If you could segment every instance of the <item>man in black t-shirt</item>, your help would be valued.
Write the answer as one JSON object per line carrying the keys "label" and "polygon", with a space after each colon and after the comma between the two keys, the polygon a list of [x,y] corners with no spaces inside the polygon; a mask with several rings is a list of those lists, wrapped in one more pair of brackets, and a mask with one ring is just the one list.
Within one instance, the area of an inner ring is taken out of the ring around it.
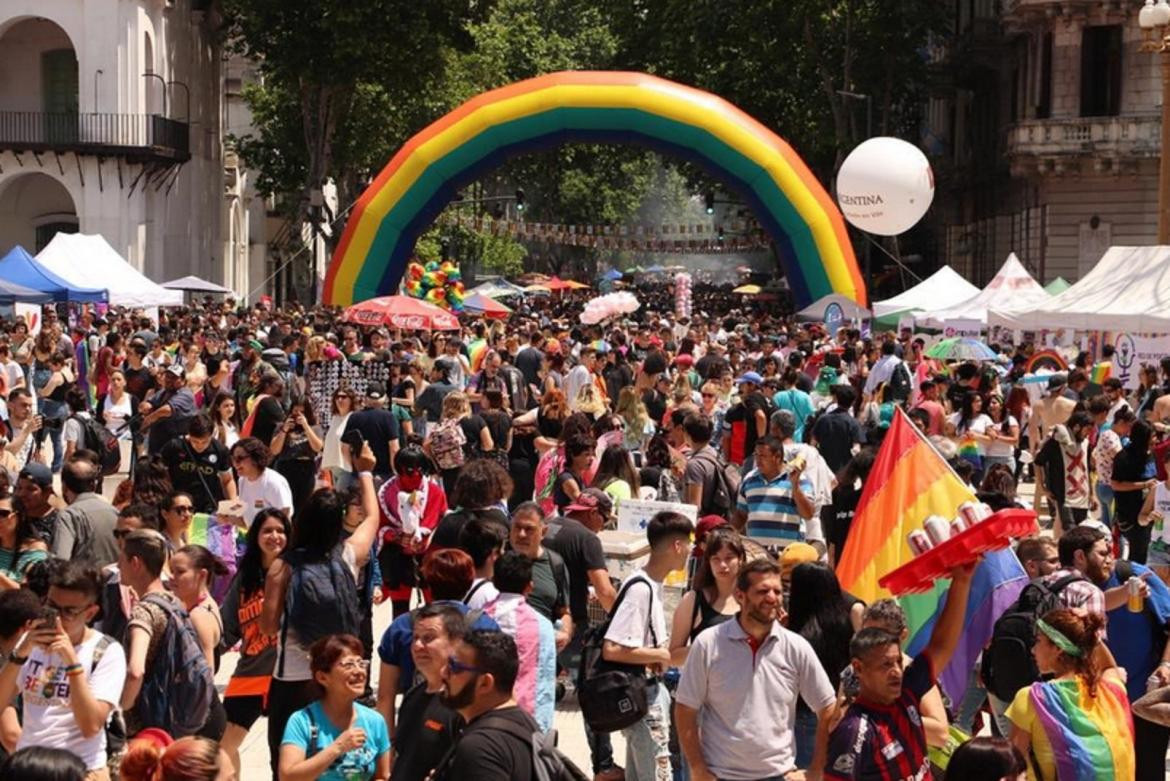
{"label": "man in black t-shirt", "polygon": [[125,391],[136,399],[143,400],[157,387],[155,378],[151,371],[144,363],[144,359],[148,352],[147,346],[140,343],[132,343],[127,352],[127,363],[122,369],[126,382]]}
{"label": "man in black t-shirt", "polygon": [[406,692],[399,708],[392,743],[395,754],[390,781],[419,781],[438,765],[463,724],[462,717],[442,702],[444,668],[455,644],[462,639],[466,631],[466,622],[462,612],[451,604],[433,603],[418,609],[414,617],[411,653],[415,668],[422,680]]}
{"label": "man in black t-shirt", "polygon": [[386,480],[391,476],[393,460],[399,449],[399,427],[394,414],[384,408],[386,397],[386,386],[379,382],[372,382],[367,386],[366,397],[366,408],[351,415],[346,426],[346,432],[358,431],[364,440],[369,443],[376,460],[374,475]]}
{"label": "man in black t-shirt", "polygon": [[206,411],[192,417],[187,435],[178,436],[163,446],[160,455],[168,470],[173,488],[191,496],[195,512],[216,513],[219,500],[235,499],[237,495],[236,485],[233,479],[228,449],[214,437],[214,425]]}
{"label": "man in black t-shirt", "polygon": [[443,704],[459,713],[467,724],[457,740],[450,759],[436,771],[439,781],[531,781],[535,778],[532,737],[539,729],[535,721],[517,705],[512,695],[519,667],[517,647],[512,637],[502,632],[471,631],[456,645],[446,667],[441,698]]}

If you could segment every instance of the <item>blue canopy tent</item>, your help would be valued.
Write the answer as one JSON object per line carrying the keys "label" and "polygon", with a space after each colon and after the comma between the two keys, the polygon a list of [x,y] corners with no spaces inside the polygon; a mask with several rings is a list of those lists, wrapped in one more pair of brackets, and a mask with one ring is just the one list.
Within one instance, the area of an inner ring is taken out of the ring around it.
{"label": "blue canopy tent", "polygon": [[20,288],[40,292],[48,295],[48,300],[60,302],[104,302],[108,300],[107,290],[80,287],[70,283],[51,271],[33,257],[22,247],[18,245],[0,260],[0,281],[14,284]]}
{"label": "blue canopy tent", "polygon": [[0,279],[0,305],[10,305],[18,302],[34,304],[51,302],[53,297],[49,294],[38,291]]}

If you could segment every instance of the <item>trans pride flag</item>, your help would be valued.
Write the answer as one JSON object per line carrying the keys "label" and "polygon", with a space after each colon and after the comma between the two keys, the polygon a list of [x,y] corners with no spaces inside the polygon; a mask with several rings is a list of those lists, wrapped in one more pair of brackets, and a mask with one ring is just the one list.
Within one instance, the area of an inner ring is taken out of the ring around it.
{"label": "trans pride flag", "polygon": [[[975,498],[966,486],[899,408],[865,485],[836,571],[842,588],[869,603],[893,596],[878,584],[878,578],[909,561],[913,555],[906,540],[910,531],[922,528],[926,517],[936,514],[948,519],[957,515],[958,505]],[[965,690],[976,659],[991,636],[994,622],[1016,598],[1028,579],[1011,549],[987,554],[973,578],[962,638],[953,658],[940,677],[940,685],[951,700],[957,702]],[[926,647],[950,580],[942,579],[929,592],[904,596],[898,600],[906,612],[910,634],[907,652],[913,655]]]}

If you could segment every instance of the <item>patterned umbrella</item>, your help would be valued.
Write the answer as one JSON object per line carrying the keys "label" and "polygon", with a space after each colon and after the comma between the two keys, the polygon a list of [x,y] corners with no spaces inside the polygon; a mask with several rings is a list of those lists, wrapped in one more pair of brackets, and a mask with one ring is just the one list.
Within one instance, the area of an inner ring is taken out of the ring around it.
{"label": "patterned umbrella", "polygon": [[386,325],[409,330],[460,330],[460,325],[456,316],[450,312],[419,299],[408,296],[396,295],[370,299],[350,306],[343,312],[342,320],[362,325]]}
{"label": "patterned umbrella", "polygon": [[987,345],[978,340],[966,337],[957,337],[942,340],[926,351],[925,356],[942,360],[957,361],[974,361],[995,360],[998,356]]}

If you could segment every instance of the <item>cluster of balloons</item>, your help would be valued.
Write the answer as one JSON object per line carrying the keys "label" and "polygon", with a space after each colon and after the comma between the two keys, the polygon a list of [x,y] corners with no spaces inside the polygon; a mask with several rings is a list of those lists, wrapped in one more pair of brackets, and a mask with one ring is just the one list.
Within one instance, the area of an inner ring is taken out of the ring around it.
{"label": "cluster of balloons", "polygon": [[676,275],[675,280],[675,311],[676,317],[690,317],[692,313],[693,303],[692,297],[693,291],[693,282],[691,274],[684,272]]}
{"label": "cluster of balloons", "polygon": [[442,262],[432,261],[424,265],[414,260],[408,264],[406,280],[403,286],[404,292],[410,296],[449,310],[458,312],[463,310],[465,291],[459,267],[452,261],[446,260]]}

